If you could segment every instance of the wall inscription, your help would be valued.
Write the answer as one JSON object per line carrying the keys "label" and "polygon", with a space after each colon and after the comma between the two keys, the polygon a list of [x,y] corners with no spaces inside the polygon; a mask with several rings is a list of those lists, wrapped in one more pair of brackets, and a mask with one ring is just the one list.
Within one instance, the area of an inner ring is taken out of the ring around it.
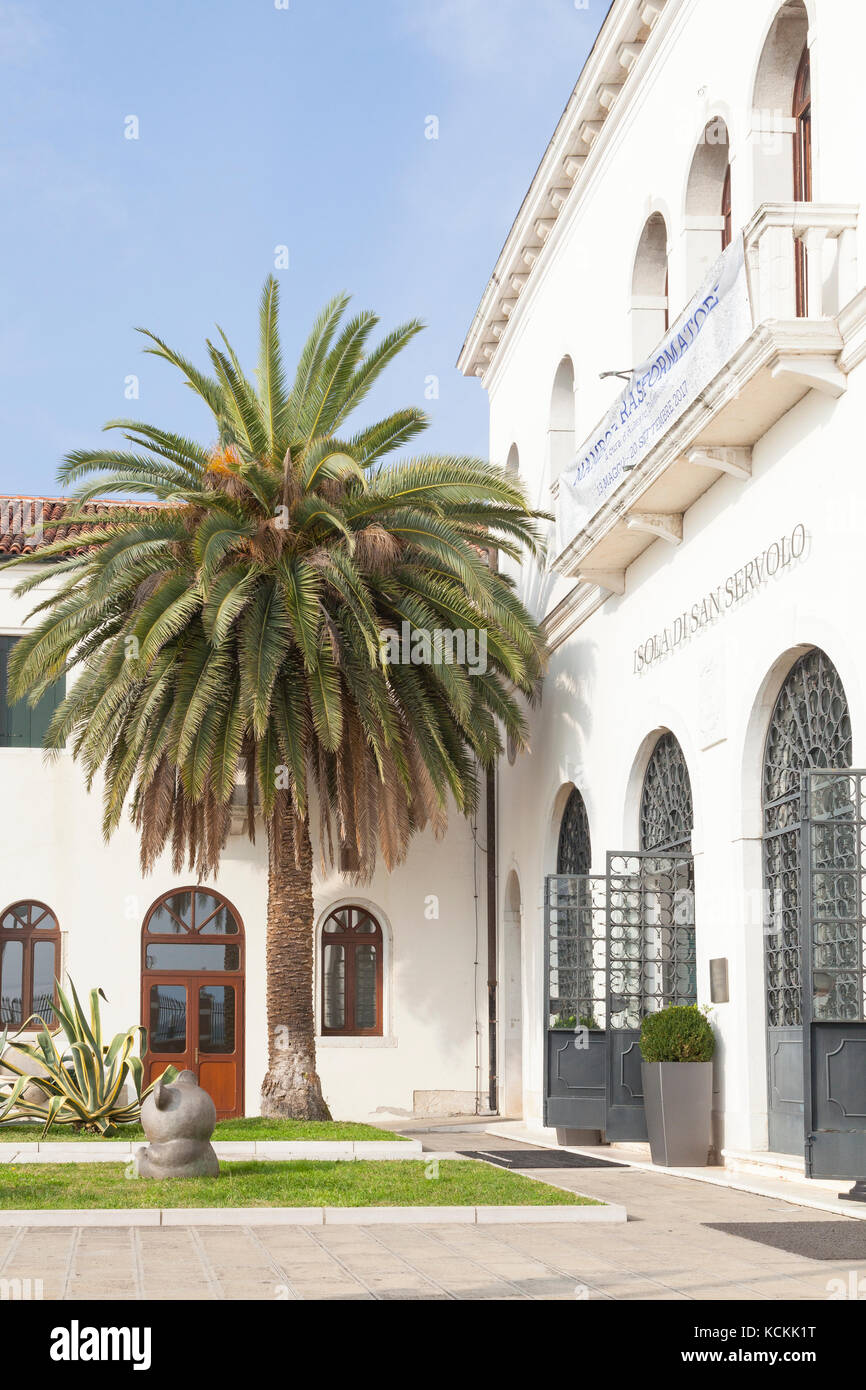
{"label": "wall inscription", "polygon": [[759,554],[751,558],[679,614],[660,631],[654,633],[634,649],[633,672],[638,674],[676,651],[699,632],[715,622],[750,595],[760,590],[770,581],[784,572],[805,554],[807,536],[804,524],[799,522],[791,532],[774,541]]}

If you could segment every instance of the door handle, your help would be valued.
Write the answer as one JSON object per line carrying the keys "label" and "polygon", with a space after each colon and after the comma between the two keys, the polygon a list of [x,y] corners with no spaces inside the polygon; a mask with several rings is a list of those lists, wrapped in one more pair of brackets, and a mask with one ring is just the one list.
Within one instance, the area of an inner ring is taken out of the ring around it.
{"label": "door handle", "polygon": [[195,1049],[195,1054],[194,1059],[197,1064],[199,1060],[199,1049],[197,1046]]}

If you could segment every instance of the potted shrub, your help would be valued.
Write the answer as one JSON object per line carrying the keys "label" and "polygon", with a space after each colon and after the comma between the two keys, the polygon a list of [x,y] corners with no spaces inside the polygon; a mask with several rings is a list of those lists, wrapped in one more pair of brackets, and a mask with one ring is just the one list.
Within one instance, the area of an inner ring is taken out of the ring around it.
{"label": "potted shrub", "polygon": [[712,1061],[715,1045],[714,1033],[705,1012],[694,1005],[674,1005],[647,1016],[642,1020],[640,1041],[644,1098],[647,1127],[653,1162],[666,1166],[685,1167],[706,1165],[711,1144]]}

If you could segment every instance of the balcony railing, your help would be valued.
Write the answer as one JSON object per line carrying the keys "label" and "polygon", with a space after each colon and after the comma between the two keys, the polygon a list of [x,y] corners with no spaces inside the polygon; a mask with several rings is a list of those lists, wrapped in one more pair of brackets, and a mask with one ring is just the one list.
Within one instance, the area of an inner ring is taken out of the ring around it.
{"label": "balcony railing", "polygon": [[805,317],[809,319],[833,316],[852,298],[857,288],[856,236],[858,209],[854,206],[809,203],[763,204],[743,231],[754,326],[771,319],[790,320],[798,317],[797,292],[797,243],[805,249]]}

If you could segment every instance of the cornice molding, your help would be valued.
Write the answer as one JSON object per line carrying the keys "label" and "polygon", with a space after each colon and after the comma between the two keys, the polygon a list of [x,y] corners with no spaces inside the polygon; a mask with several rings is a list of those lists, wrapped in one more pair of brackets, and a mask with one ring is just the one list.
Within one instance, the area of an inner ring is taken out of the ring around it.
{"label": "cornice molding", "polygon": [[[504,245],[469,330],[456,365],[465,374],[487,378],[495,358],[500,358],[505,341],[512,336],[514,313],[519,301],[539,278],[538,262],[548,261],[563,224],[576,203],[575,190],[583,192],[638,89],[640,76],[677,14],[690,0],[659,0],[636,7],[633,0],[614,0]],[[491,327],[505,316],[507,329],[494,336]]]}
{"label": "cornice molding", "polygon": [[553,651],[563,644],[607,599],[612,591],[593,582],[579,581],[544,619],[541,625],[545,635],[549,649]]}

